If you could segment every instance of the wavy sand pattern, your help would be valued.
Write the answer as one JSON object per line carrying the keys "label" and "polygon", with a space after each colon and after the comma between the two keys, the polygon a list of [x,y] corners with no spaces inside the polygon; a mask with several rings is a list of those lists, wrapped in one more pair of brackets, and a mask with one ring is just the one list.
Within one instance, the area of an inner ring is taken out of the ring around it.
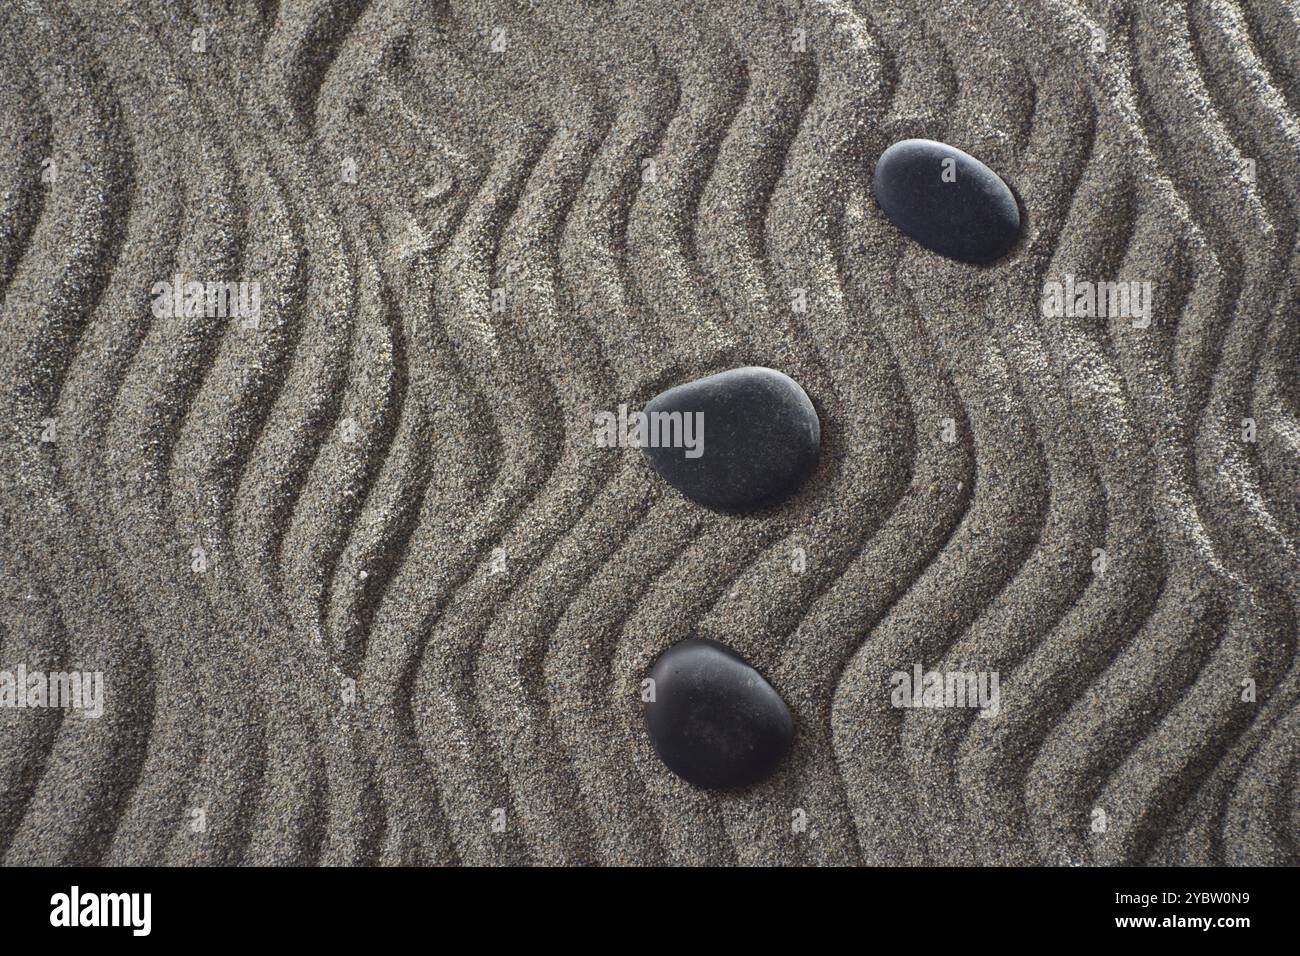
{"label": "wavy sand pattern", "polygon": [[[103,671],[105,715],[0,708],[0,858],[6,863],[1298,863],[1300,680],[1296,650],[1300,565],[1300,6],[1293,0],[1090,2],[567,3],[308,0],[240,4],[21,0],[0,6],[0,245],[3,520],[0,669]],[[656,480],[636,452],[595,449],[591,414],[742,363],[777,366],[803,384],[823,416],[823,465],[784,508],[744,519],[705,513]],[[730,643],[772,679],[799,722],[794,751],[771,782],[737,795],[693,791],[654,758],[640,720],[639,682],[664,648],[694,632]],[[869,194],[873,158],[903,136],[942,138],[986,160],[1022,198],[1026,234],[1008,259],[984,270],[938,259],[889,226]],[[915,665],[1000,672],[1001,714],[891,708],[889,678]],[[1066,275],[1153,282],[1154,320],[1044,318],[1042,283]],[[151,287],[175,276],[261,284],[260,328],[229,318],[155,316]]]}

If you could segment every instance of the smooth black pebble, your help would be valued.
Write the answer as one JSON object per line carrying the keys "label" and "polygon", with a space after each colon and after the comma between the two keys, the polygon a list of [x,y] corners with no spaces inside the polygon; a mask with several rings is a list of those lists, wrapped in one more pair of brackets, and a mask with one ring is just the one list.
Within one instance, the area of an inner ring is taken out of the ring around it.
{"label": "smooth black pebble", "polygon": [[703,413],[701,455],[692,459],[683,448],[641,448],[656,472],[688,498],[704,506],[724,512],[748,511],[777,503],[793,494],[819,463],[820,422],[814,406],[802,388],[789,377],[768,367],[742,367],[713,375],[669,389],[652,399],[644,408],[645,413],[664,412]]}
{"label": "smooth black pebble", "polygon": [[654,701],[645,703],[646,726],[655,751],[671,771],[695,786],[712,789],[747,787],[770,776],[790,747],[794,730],[793,719],[784,701],[765,679],[741,657],[721,643],[693,637],[670,648],[658,659],[650,675],[654,682]]}
{"label": "smooth black pebble", "polygon": [[954,147],[933,140],[911,139],[892,144],[880,157],[873,176],[873,193],[884,213],[904,233],[922,245],[945,256],[968,263],[985,264],[1002,257],[1015,243],[1020,229],[1020,213],[1014,194],[1000,177],[979,160]]}

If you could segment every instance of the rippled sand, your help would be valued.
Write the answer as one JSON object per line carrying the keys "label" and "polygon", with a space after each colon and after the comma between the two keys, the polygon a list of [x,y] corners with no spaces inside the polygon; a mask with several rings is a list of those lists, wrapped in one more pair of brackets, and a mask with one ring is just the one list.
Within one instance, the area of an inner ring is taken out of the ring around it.
{"label": "rippled sand", "polygon": [[[1298,660],[1300,9],[1294,1],[1150,2],[464,3],[345,0],[223,5],[18,0],[0,6],[0,476],[0,669],[103,672],[104,716],[0,707],[0,857],[6,863],[1297,863],[1300,750]],[[796,499],[774,512],[739,519],[701,511],[657,480],[636,451],[595,448],[591,416],[687,379],[747,363],[778,367],[803,384],[823,418],[823,466]],[[792,755],[769,783],[734,795],[692,791],[654,758],[640,721],[640,682],[663,649],[694,632],[728,643],[761,669],[790,704],[799,725]],[[870,168],[883,148],[909,135],[944,139],[989,163],[1020,196],[1026,233],[1007,260],[984,270],[942,260],[903,238],[870,198]],[[1043,282],[1066,275],[1153,283],[1153,322],[1042,316]],[[914,667],[999,672],[1001,711],[891,709],[889,676]],[[153,314],[154,285],[185,279],[259,283],[261,321]]]}

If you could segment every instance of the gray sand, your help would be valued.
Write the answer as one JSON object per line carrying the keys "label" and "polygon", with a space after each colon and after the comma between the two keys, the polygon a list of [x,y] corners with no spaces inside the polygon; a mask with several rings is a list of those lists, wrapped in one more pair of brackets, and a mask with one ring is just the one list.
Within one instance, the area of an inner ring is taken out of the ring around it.
{"label": "gray sand", "polygon": [[[0,706],[0,858],[6,863],[1284,863],[1300,857],[1299,509],[1300,9],[1293,0],[1094,2],[524,3],[315,0],[275,5],[19,0],[0,6],[0,455],[0,670],[101,672],[104,714]],[[703,512],[657,480],[636,450],[595,447],[592,416],[688,379],[747,363],[778,367],[804,385],[823,418],[823,465],[794,501],[744,519]],[[774,779],[742,794],[694,791],[657,762],[640,721],[640,682],[661,651],[694,632],[729,644],[756,665],[788,701],[799,725],[792,753]],[[993,268],[963,267],[917,247],[886,221],[868,191],[874,157],[907,136],[939,138],[982,158],[1015,189],[1025,214],[1022,243]],[[891,707],[891,677],[914,668],[999,674],[1000,710]],[[1074,279],[1152,283],[1151,316],[1046,316],[1044,283]],[[155,283],[184,280],[257,283],[260,317],[155,314]]]}

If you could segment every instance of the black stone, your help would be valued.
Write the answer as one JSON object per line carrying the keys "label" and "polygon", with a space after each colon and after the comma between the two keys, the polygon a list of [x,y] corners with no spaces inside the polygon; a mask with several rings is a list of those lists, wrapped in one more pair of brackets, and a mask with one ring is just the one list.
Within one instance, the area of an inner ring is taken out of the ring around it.
{"label": "black stone", "polygon": [[716,789],[746,787],[769,777],[790,747],[794,730],[793,718],[781,697],[753,667],[725,645],[702,638],[691,638],[672,647],[659,658],[652,671],[654,700],[645,704],[646,724],[654,749],[670,770],[697,787]]}
{"label": "black stone", "polygon": [[657,412],[703,413],[703,439],[700,457],[690,458],[683,447],[641,448],[656,472],[690,499],[706,507],[725,512],[747,511],[775,504],[791,495],[814,470],[819,459],[820,421],[811,400],[798,384],[780,372],[764,367],[741,367],[671,388],[652,399],[643,409],[648,415]]}
{"label": "black stone", "polygon": [[[893,144],[879,157],[873,177],[873,194],[887,217],[902,231],[922,245],[942,255],[967,263],[984,264],[1000,258],[1014,245],[1020,231],[1020,215],[1016,199],[1007,184],[981,161],[958,149],[932,140],[910,139]],[[947,167],[954,181],[944,181],[945,160],[953,160]]]}

